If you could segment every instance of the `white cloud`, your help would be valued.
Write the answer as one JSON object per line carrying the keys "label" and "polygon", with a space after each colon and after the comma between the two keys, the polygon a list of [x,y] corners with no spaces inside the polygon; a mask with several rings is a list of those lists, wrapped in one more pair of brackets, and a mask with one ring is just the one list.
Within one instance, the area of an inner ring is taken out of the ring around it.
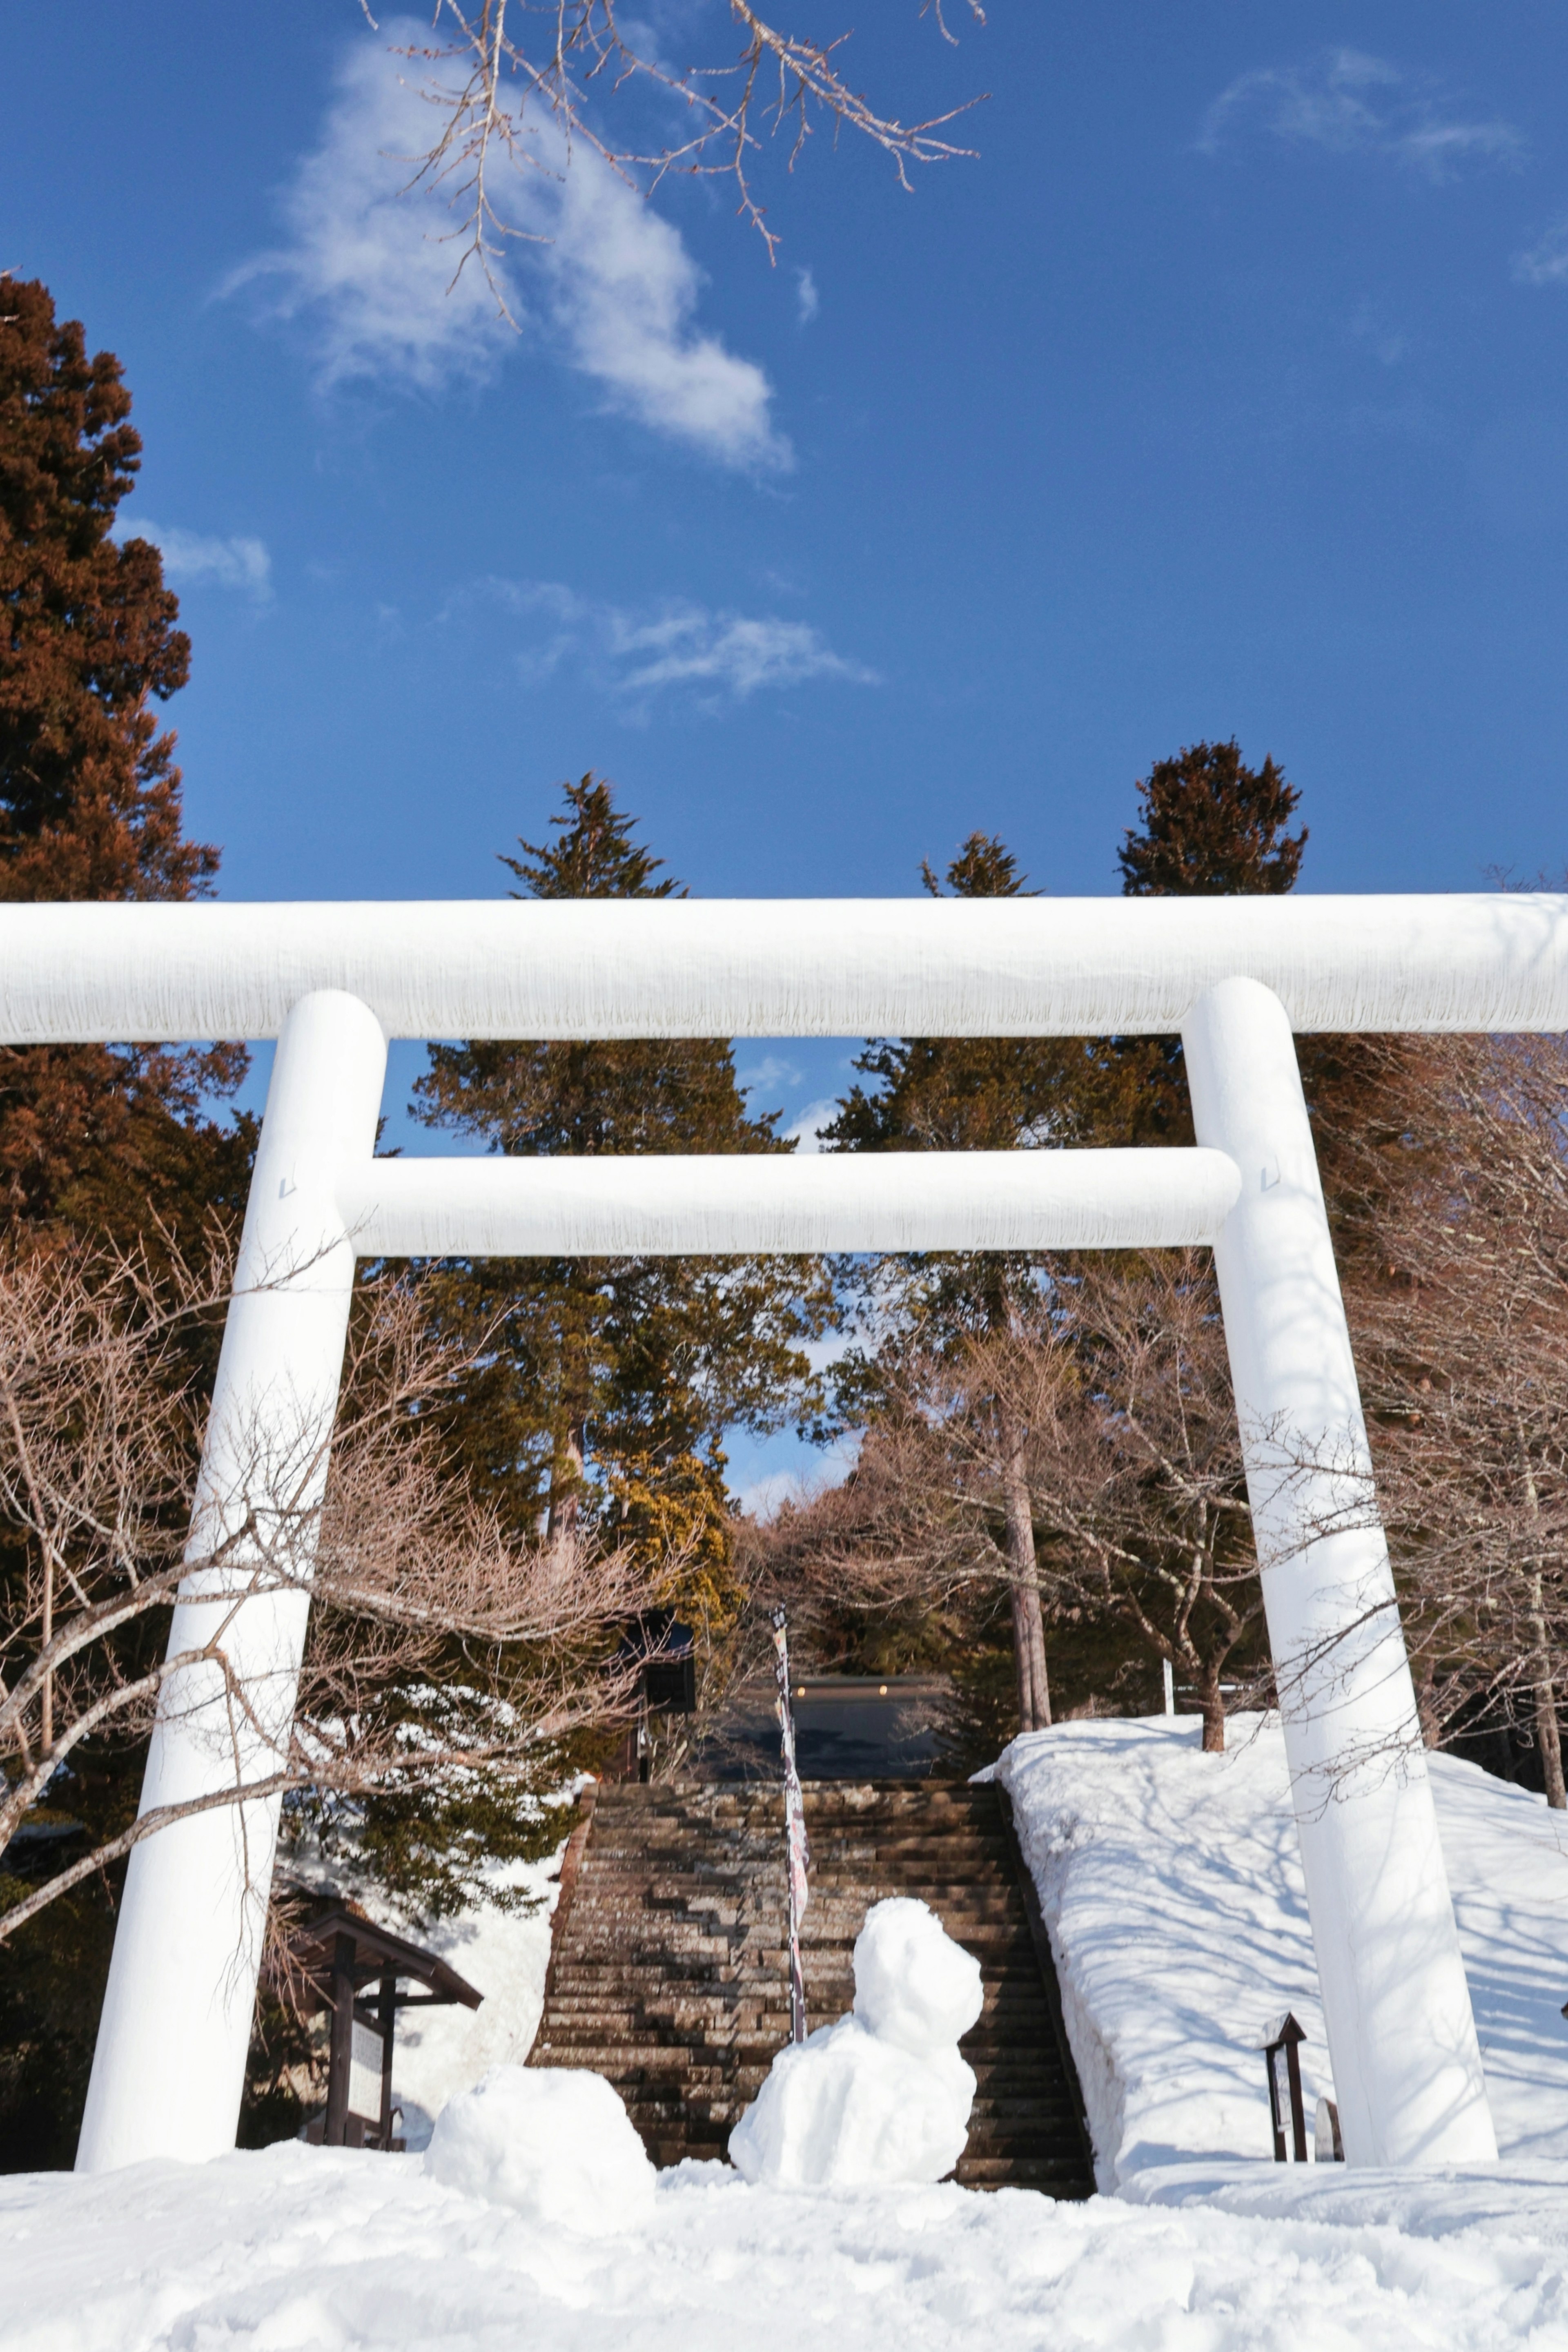
{"label": "white cloud", "polygon": [[260,603],[271,596],[270,553],[261,539],[242,535],[222,538],[193,532],[176,526],[162,526],[144,517],[126,517],[117,538],[140,538],[156,544],[162,554],[165,575],[173,585],[210,584],[247,592]]}
{"label": "white cloud", "polygon": [[788,1138],[794,1140],[798,1154],[808,1155],[822,1152],[826,1148],[823,1139],[823,1132],[840,1115],[842,1106],[833,1098],[823,1098],[808,1105],[785,1132]]}
{"label": "white cloud", "polygon": [[481,588],[520,615],[545,623],[544,634],[518,657],[525,676],[531,681],[549,677],[568,659],[579,662],[617,692],[636,697],[673,688],[705,688],[712,699],[739,700],[764,688],[781,688],[822,678],[865,686],[881,683],[873,670],[832,650],[817,629],[802,622],[714,611],[682,599],[643,613],[580,595],[560,583],[517,583],[492,580]]}
{"label": "white cloud", "polygon": [[[514,336],[480,272],[468,268],[453,282],[460,249],[448,240],[456,221],[442,200],[425,192],[402,193],[433,116],[382,46],[360,42],[345,55],[319,146],[299,163],[280,205],[289,242],[245,263],[224,282],[225,294],[253,285],[266,289],[266,309],[276,319],[303,320],[309,331],[319,383],[325,388],[368,376],[432,392],[455,380],[488,379]],[[407,26],[392,22],[382,28],[388,42],[402,37]]]}
{"label": "white cloud", "polygon": [[685,605],[643,624],[627,625],[622,615],[616,632],[616,652],[632,664],[622,682],[631,690],[689,684],[710,684],[742,698],[765,686],[783,687],[819,677],[834,677],[858,684],[877,684],[873,672],[831,651],[816,629],[805,624],[775,618],[752,619]]}
{"label": "white cloud", "polygon": [[298,321],[309,335],[322,387],[364,379],[435,394],[453,383],[489,381],[520,331],[542,339],[603,389],[607,405],[732,467],[787,467],[791,453],[770,422],[772,390],[764,371],[693,324],[703,277],[676,230],[586,146],[566,152],[547,130],[532,151],[557,169],[522,170],[508,182],[504,209],[522,236],[497,269],[497,284],[516,330],[474,261],[461,268],[463,200],[444,190],[409,187],[414,159],[429,143],[435,114],[388,48],[426,37],[413,20],[388,20],[374,45],[361,40],[346,55],[319,146],[300,162],[281,202],[289,241],[251,259],[226,278],[224,292],[256,288],[271,317]]}
{"label": "white cloud", "polygon": [[820,309],[820,296],[813,274],[809,268],[800,268],[796,273],[799,318],[801,324],[810,323],[818,316]]}
{"label": "white cloud", "polygon": [[1563,220],[1546,231],[1534,246],[1515,257],[1512,266],[1512,275],[1517,282],[1534,286],[1568,285],[1568,220]]}
{"label": "white cloud", "polygon": [[553,244],[546,249],[554,318],[576,366],[606,386],[613,406],[733,466],[786,467],[790,461],[789,446],[774,433],[770,420],[771,389],[762,368],[728,352],[717,338],[691,329],[702,277],[675,229],[589,150],[579,149],[558,188],[560,197]]}
{"label": "white cloud", "polygon": [[1309,65],[1256,69],[1239,77],[1208,109],[1198,144],[1214,152],[1228,133],[1257,125],[1285,140],[1337,152],[1379,154],[1433,179],[1444,179],[1463,163],[1516,162],[1524,149],[1519,131],[1500,118],[1464,118],[1454,111],[1432,82],[1361,51],[1337,47]]}

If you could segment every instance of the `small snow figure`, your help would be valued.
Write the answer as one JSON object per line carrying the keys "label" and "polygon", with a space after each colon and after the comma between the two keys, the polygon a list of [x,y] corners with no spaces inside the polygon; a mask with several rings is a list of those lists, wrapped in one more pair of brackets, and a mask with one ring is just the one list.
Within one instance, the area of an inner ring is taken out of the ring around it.
{"label": "small snow figure", "polygon": [[614,2087],[598,2073],[578,2069],[528,2069],[507,2063],[491,2069],[474,2088],[451,2099],[437,2119],[425,2159],[426,2171],[447,2186],[493,2203],[507,2205],[547,2227],[565,2226],[589,2236],[613,2233],[649,2218],[653,2205],[654,2169]]}
{"label": "small snow figure", "polygon": [[729,2158],[747,2180],[789,2186],[856,2186],[935,2182],[949,2172],[963,2152],[977,2081],[956,2045],[981,2013],[982,1991],[979,1963],[949,1937],[925,1902],[897,1897],[873,1906],[854,1948],[854,2012],[779,2053],[758,2097],[730,2135]]}

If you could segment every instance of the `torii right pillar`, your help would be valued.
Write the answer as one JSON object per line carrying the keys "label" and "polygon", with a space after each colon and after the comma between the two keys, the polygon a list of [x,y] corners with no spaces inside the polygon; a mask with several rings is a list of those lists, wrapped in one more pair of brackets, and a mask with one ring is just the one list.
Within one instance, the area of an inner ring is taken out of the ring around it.
{"label": "torii right pillar", "polygon": [[1241,1192],[1214,1247],[1343,2147],[1350,2164],[1405,2167],[1495,2163],[1497,2151],[1385,1539],[1378,1519],[1364,1421],[1291,1025],[1281,1000],[1256,981],[1233,977],[1207,992],[1183,1024],[1184,1047],[1198,1143],[1226,1150],[1242,1171]]}

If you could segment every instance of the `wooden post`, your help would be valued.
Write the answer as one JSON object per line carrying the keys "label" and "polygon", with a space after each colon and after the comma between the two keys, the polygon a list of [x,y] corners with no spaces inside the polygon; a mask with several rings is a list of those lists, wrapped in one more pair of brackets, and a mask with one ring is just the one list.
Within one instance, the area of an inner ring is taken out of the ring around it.
{"label": "wooden post", "polygon": [[352,1935],[340,1932],[334,1937],[332,1979],[332,2015],[330,2032],[329,2084],[323,2145],[340,2147],[345,2145],[351,2057],[354,1999],[353,1963],[355,1947]]}
{"label": "wooden post", "polygon": [[1307,2160],[1307,2137],[1298,2046],[1305,2038],[1301,2027],[1288,2011],[1264,2041],[1263,2047],[1267,2064],[1275,2161],[1288,2162],[1286,2133],[1288,2125],[1294,2162],[1303,2163]]}
{"label": "wooden post", "polygon": [[392,2133],[393,2052],[394,2048],[396,1978],[395,1972],[389,1969],[382,1973],[380,1988],[379,2012],[382,2042],[382,2082],[379,2134],[382,2151],[390,2152]]}

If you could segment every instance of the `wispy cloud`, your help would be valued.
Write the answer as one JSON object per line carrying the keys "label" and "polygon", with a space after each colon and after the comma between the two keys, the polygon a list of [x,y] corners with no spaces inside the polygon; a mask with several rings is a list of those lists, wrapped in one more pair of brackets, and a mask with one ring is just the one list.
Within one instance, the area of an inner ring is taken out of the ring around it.
{"label": "wispy cloud", "polygon": [[800,1073],[797,1066],[774,1053],[765,1053],[758,1060],[747,1062],[737,1071],[737,1085],[747,1094],[765,1088],[770,1091],[800,1083]]}
{"label": "wispy cloud", "polygon": [[553,316],[575,365],[607,388],[612,405],[731,466],[783,468],[792,463],[789,446],[770,424],[771,388],[762,368],[730,352],[716,335],[695,331],[691,323],[703,278],[676,231],[590,152],[580,148],[559,185],[560,199],[552,244],[546,251]]}
{"label": "wispy cloud", "polygon": [[115,532],[118,539],[141,538],[160,547],[166,576],[174,586],[208,584],[246,592],[258,602],[267,602],[272,593],[270,555],[264,541],[242,534],[223,539],[159,523],[133,514],[123,519],[123,527]]}
{"label": "wispy cloud", "polygon": [[1533,246],[1515,257],[1512,265],[1512,275],[1517,282],[1535,286],[1568,286],[1568,218],[1548,229]]}
{"label": "wispy cloud", "polygon": [[612,689],[631,698],[682,687],[699,689],[711,701],[738,701],[763,688],[784,688],[819,679],[868,686],[881,683],[873,670],[832,650],[814,626],[773,616],[755,617],[673,599],[643,612],[581,596],[560,583],[489,581],[479,589],[534,625],[537,637],[519,656],[526,677],[540,680],[569,661],[579,663]]}
{"label": "wispy cloud", "polygon": [[790,449],[771,424],[772,390],[764,372],[694,323],[703,277],[676,230],[586,147],[543,157],[557,169],[520,172],[510,188],[509,217],[523,236],[497,281],[516,328],[472,261],[458,273],[457,217],[440,191],[409,187],[413,161],[430,142],[433,113],[387,48],[424,37],[413,20],[392,20],[346,54],[319,146],[300,162],[281,200],[287,242],[246,262],[225,280],[225,294],[251,288],[267,313],[305,331],[323,389],[365,380],[430,393],[492,379],[520,331],[541,341],[601,386],[607,405],[730,467],[779,468],[790,463]]}
{"label": "wispy cloud", "polygon": [[697,607],[679,607],[647,622],[629,625],[619,615],[616,651],[632,664],[622,683],[632,690],[692,684],[713,685],[740,698],[763,687],[785,687],[824,677],[866,685],[878,683],[873,672],[832,652],[815,628],[800,622],[710,613]]}
{"label": "wispy cloud", "polygon": [[[344,55],[319,145],[300,161],[280,200],[287,243],[253,257],[228,275],[220,290],[226,295],[255,287],[271,318],[304,322],[321,387],[369,377],[433,393],[455,381],[489,379],[514,337],[480,273],[465,271],[453,282],[458,255],[449,238],[455,221],[442,202],[422,194],[402,194],[432,117],[381,45],[361,40]],[[404,27],[389,23],[384,38],[396,39]]]}
{"label": "wispy cloud", "polygon": [[817,318],[820,309],[820,296],[813,274],[809,268],[800,268],[796,272],[798,315],[801,324],[809,324]]}
{"label": "wispy cloud", "polygon": [[1246,129],[1261,129],[1286,141],[1335,152],[1380,155],[1432,179],[1445,179],[1465,164],[1517,163],[1525,146],[1519,131],[1500,118],[1466,115],[1428,79],[1358,50],[1341,47],[1306,64],[1255,69],[1240,76],[1210,105],[1197,144],[1210,153]]}
{"label": "wispy cloud", "polygon": [[840,1115],[842,1106],[834,1098],[821,1098],[807,1106],[784,1134],[795,1143],[798,1153],[810,1155],[822,1152],[826,1148],[823,1139],[824,1131]]}

